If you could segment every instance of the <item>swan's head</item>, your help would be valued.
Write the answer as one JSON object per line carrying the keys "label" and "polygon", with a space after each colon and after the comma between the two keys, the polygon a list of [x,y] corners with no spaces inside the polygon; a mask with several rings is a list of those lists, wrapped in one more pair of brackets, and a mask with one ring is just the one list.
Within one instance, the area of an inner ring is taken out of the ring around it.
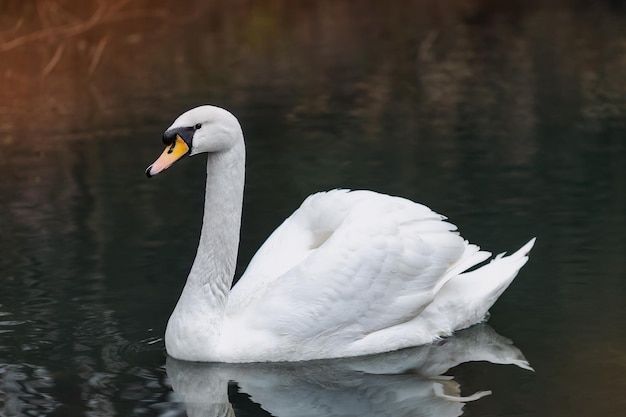
{"label": "swan's head", "polygon": [[179,116],[163,134],[163,141],[166,147],[160,157],[146,169],[146,176],[151,177],[166,169],[178,160],[187,155],[191,156],[197,154],[206,152],[211,153],[219,153],[230,149],[243,140],[243,136],[240,125],[236,117],[229,112],[219,107],[205,105],[190,110]]}

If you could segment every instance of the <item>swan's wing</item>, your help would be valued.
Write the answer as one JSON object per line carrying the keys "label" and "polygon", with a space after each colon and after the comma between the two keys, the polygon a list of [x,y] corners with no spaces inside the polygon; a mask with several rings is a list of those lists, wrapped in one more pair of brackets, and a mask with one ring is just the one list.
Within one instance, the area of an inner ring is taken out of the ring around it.
{"label": "swan's wing", "polygon": [[296,211],[279,226],[268,238],[259,249],[251,260],[246,270],[232,290],[229,301],[230,308],[239,311],[275,281],[280,278],[288,271],[300,264],[320,247],[341,224],[355,206],[367,203],[375,193],[366,191],[351,192],[339,189],[310,195]]}
{"label": "swan's wing", "polygon": [[433,299],[436,293],[447,280],[472,264],[467,262],[478,253],[478,248],[467,243],[453,231],[455,226],[444,221],[442,216],[421,205],[399,198],[362,191],[355,192],[335,191],[312,196],[272,236],[255,257],[249,273],[235,286],[227,314],[234,322],[243,323],[250,329],[273,338],[286,338],[295,346],[306,345],[319,352],[327,349],[334,352],[338,346],[345,346],[375,332],[406,322],[419,314]]}

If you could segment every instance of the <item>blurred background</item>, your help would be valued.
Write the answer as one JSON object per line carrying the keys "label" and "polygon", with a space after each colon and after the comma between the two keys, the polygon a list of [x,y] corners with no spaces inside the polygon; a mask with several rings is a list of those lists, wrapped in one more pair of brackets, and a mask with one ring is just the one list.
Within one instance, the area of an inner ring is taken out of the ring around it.
{"label": "blurred background", "polygon": [[[247,140],[248,162],[239,274],[266,236],[311,192],[338,187],[371,189],[416,200],[448,216],[468,239],[493,252],[516,249],[533,236],[539,237],[530,262],[492,310],[491,325],[521,348],[537,372],[533,374],[516,369],[467,364],[454,371],[464,390],[494,389],[494,395],[467,406],[467,414],[578,416],[621,413],[626,405],[626,283],[626,3],[622,1],[531,0],[295,1],[0,0],[0,359],[0,415],[157,415],[185,411],[173,396],[164,369],[162,334],[195,253],[202,214],[204,158],[181,162],[158,178],[145,180],[144,169],[162,152],[161,134],[181,112],[203,103],[226,107],[240,119]],[[262,412],[240,404],[250,415]]]}

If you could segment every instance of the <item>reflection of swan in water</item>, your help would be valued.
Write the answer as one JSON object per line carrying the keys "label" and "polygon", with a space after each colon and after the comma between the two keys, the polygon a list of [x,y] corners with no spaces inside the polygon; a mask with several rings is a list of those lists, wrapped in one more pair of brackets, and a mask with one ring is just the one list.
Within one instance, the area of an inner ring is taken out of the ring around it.
{"label": "reflection of swan in water", "polygon": [[478,325],[458,333],[435,344],[363,357],[291,363],[239,364],[204,364],[180,361],[170,357],[167,361],[167,372],[174,390],[185,403],[189,416],[235,416],[227,395],[228,381],[235,381],[241,390],[272,415],[282,417],[297,415],[320,416],[404,416],[461,416],[464,403],[489,395],[491,391],[483,391],[464,397],[460,395],[460,386],[451,377],[441,376],[449,369],[464,362],[485,361],[501,364],[512,364],[532,370],[522,353],[507,339],[499,335],[488,325]]}

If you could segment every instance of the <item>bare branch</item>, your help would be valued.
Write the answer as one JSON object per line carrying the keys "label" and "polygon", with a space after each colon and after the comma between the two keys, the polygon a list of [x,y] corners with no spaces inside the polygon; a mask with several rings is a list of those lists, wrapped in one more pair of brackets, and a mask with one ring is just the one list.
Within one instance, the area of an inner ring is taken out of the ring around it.
{"label": "bare branch", "polygon": [[44,77],[50,73],[56,65],[60,59],[64,50],[65,46],[65,42],[62,42],[64,43],[59,44],[53,56],[42,72],[42,76],[44,76]]}
{"label": "bare branch", "polygon": [[101,39],[96,47],[96,48],[88,69],[88,74],[91,75],[95,70],[102,56],[105,47],[108,41],[108,36],[106,36]]}

